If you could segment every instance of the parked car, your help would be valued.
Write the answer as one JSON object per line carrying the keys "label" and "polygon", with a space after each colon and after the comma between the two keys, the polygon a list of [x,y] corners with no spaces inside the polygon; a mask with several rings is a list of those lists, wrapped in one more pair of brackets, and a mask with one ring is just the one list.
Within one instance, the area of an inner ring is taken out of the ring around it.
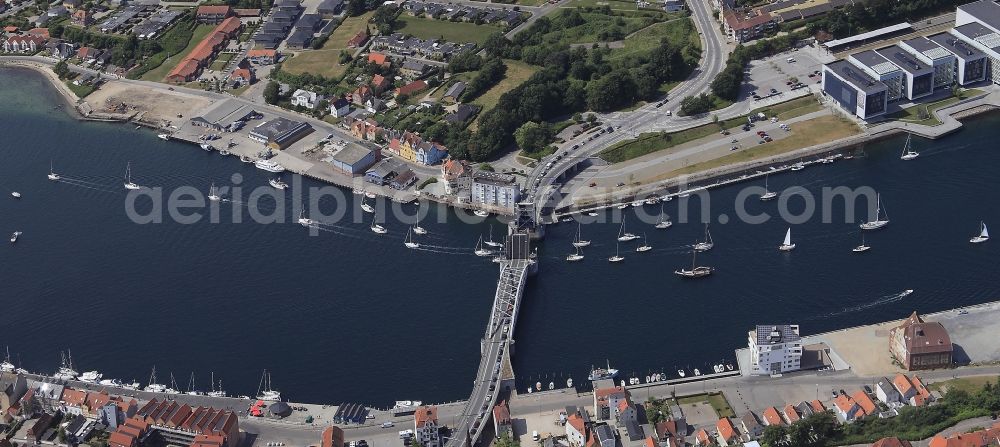
{"label": "parked car", "polygon": [[389,428],[394,426],[394,423],[390,421],[388,422],[383,422],[381,425],[382,428]]}

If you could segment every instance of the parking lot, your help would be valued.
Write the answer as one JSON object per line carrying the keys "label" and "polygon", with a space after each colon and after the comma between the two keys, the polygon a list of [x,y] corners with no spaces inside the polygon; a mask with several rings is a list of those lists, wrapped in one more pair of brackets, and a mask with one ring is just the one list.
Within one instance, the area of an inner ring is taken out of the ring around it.
{"label": "parking lot", "polygon": [[764,99],[776,96],[780,98],[791,90],[795,80],[803,87],[812,86],[818,87],[821,77],[816,72],[821,70],[823,64],[832,60],[831,56],[823,54],[820,50],[810,47],[784,52],[775,56],[761,60],[752,62],[744,85],[741,90],[741,99],[752,97],[756,94],[761,99],[753,98],[755,103]]}

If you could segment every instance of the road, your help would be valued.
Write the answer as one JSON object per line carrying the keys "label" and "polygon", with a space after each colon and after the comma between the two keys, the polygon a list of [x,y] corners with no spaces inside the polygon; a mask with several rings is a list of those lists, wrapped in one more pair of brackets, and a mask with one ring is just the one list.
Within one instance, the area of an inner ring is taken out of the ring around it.
{"label": "road", "polygon": [[[730,50],[713,17],[711,7],[706,0],[691,0],[690,5],[693,19],[702,41],[701,62],[689,78],[670,91],[669,97],[659,108],[654,104],[649,104],[629,112],[616,112],[598,115],[599,121],[617,129],[615,132],[601,139],[599,144],[584,145],[569,157],[554,161],[553,166],[546,171],[544,163],[540,163],[529,175],[526,184],[529,196],[538,204],[545,204],[554,191],[544,186],[552,184],[553,180],[580,160],[594,155],[608,146],[646,131],[654,127],[663,128],[666,120],[666,129],[683,128],[710,121],[710,117],[684,118],[669,116],[667,111],[679,109],[683,97],[699,94],[708,90],[716,75],[723,70]],[[739,116],[737,104],[725,110]],[[576,143],[570,141],[560,147],[560,151]],[[538,179],[540,188],[534,185]]]}

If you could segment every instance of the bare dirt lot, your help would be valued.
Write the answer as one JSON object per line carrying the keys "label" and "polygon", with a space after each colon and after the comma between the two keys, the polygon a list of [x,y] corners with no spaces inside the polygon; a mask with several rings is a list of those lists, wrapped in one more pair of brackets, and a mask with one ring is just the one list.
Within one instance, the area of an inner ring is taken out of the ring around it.
{"label": "bare dirt lot", "polygon": [[[143,112],[143,121],[167,121],[180,122],[185,121],[176,115],[180,114],[185,118],[196,111],[203,109],[210,104],[211,100],[193,95],[189,95],[174,91],[166,94],[157,90],[112,81],[106,83],[93,93],[85,98],[95,112],[102,113],[122,113]],[[109,106],[119,109],[108,109]]]}

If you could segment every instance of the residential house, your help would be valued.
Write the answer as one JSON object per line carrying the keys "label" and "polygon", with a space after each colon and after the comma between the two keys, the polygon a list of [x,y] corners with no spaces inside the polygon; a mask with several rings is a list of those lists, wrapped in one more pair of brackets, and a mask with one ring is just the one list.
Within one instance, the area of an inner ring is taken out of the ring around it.
{"label": "residential house", "polygon": [[35,445],[39,443],[43,434],[51,427],[54,421],[54,416],[48,413],[42,413],[32,424],[30,420],[25,424],[31,424],[26,431],[26,437],[35,441]]}
{"label": "residential house", "polygon": [[8,409],[18,403],[28,390],[28,386],[26,378],[22,375],[9,373],[0,373],[0,414],[6,413]]}
{"label": "residential house", "polygon": [[794,407],[800,417],[800,418],[804,419],[816,413],[809,403],[810,402],[803,401]]}
{"label": "residential house", "polygon": [[310,29],[296,28],[291,35],[286,38],[286,46],[291,49],[305,49],[309,47],[312,41],[314,33]]}
{"label": "residential house", "polygon": [[740,425],[745,438],[748,440],[755,440],[763,434],[764,428],[760,423],[756,415],[750,411],[746,411],[740,419]]}
{"label": "residential house", "polygon": [[509,408],[507,402],[502,400],[494,407],[493,412],[494,432],[497,438],[500,438],[504,436],[512,436],[513,434],[512,423]]}
{"label": "residential house", "polygon": [[465,82],[458,81],[451,85],[448,89],[445,94],[442,98],[444,100],[449,100],[453,102],[457,102],[460,97],[465,90],[466,86]]}
{"label": "residential house", "polygon": [[83,4],[83,0],[62,0],[61,5],[71,11],[75,10],[77,8],[81,5]]}
{"label": "residential house", "polygon": [[[60,4],[49,8],[46,12],[46,16],[51,19],[54,18],[68,16],[70,11],[64,6]],[[36,22],[36,26],[41,26],[41,25]]]}
{"label": "residential house", "polygon": [[20,35],[7,38],[3,43],[3,48],[4,52],[13,53],[34,53],[43,48],[46,41],[44,38],[26,35]]}
{"label": "residential house", "polygon": [[859,390],[851,396],[853,399],[864,413],[863,416],[873,415],[878,413],[878,407],[867,393],[863,390]]}
{"label": "residential house", "polygon": [[953,348],[948,332],[940,322],[926,322],[914,311],[901,325],[890,330],[890,354],[908,370],[943,368],[951,366],[953,358]]}
{"label": "residential house", "polygon": [[816,413],[827,411],[826,407],[818,400],[814,400],[809,403],[809,404],[813,411]]}
{"label": "residential house", "polygon": [[351,112],[350,102],[345,99],[341,97],[336,99],[330,103],[330,114],[336,118],[340,118],[345,116]]}
{"label": "residential house", "polygon": [[994,446],[1000,443],[1000,422],[996,422],[989,428],[968,433],[955,434],[947,437],[940,434],[933,436],[929,443],[929,447],[985,447]]}
{"label": "residential house", "polygon": [[764,422],[768,427],[773,425],[778,426],[784,425],[784,421],[783,419],[775,407],[769,407],[764,410],[762,414],[762,418]]}
{"label": "residential house", "polygon": [[470,104],[458,104],[455,112],[449,114],[444,117],[445,121],[456,124],[460,124],[465,122],[472,118],[479,110],[478,106]]}
{"label": "residential house", "polygon": [[589,415],[581,408],[567,408],[567,418],[565,426],[565,430],[568,442],[571,447],[585,447],[590,445],[590,424]]}
{"label": "residential house", "polygon": [[[598,424],[593,426],[592,431],[592,442],[595,447],[616,447],[618,444],[614,429],[606,424]],[[642,439],[641,435],[636,437],[634,429],[629,431],[630,440],[634,441]]]}
{"label": "residential house", "polygon": [[371,97],[364,102],[364,107],[367,112],[374,114],[382,111],[386,109],[386,102],[376,97]]}
{"label": "residential house", "polygon": [[403,190],[415,183],[418,179],[415,173],[410,169],[405,169],[390,180],[389,185],[392,188],[398,190]]}
{"label": "residential house", "polygon": [[795,406],[788,404],[783,410],[784,419],[788,424],[792,424],[800,420],[801,416]]}
{"label": "residential house", "polygon": [[276,63],[278,59],[278,54],[277,50],[271,49],[252,49],[247,52],[246,59],[254,63],[261,65],[270,65]]}
{"label": "residential house", "polygon": [[385,92],[389,88],[391,87],[392,83],[389,79],[379,74],[375,74],[372,78],[371,85],[373,91],[375,95],[379,95]]}
{"label": "residential house", "polygon": [[877,441],[870,446],[872,447],[912,447],[912,445],[909,441],[900,439],[895,437],[891,437],[887,438],[883,438]]}
{"label": "residential house", "polygon": [[367,42],[369,35],[368,37],[367,31],[360,31],[350,39],[347,42],[347,48],[357,48],[363,46]]}
{"label": "residential house", "polygon": [[395,90],[393,95],[397,97],[403,95],[410,96],[423,90],[427,87],[427,83],[422,80],[417,80],[396,89]]}
{"label": "residential house", "polygon": [[440,432],[440,428],[438,424],[437,411],[437,406],[419,406],[414,414],[414,422],[415,440],[425,447],[441,447]]}
{"label": "residential house", "polygon": [[748,337],[750,353],[750,373],[756,375],[764,375],[784,373],[799,370],[801,366],[802,344],[798,325],[785,324],[781,325],[757,325],[755,329],[748,332]]}
{"label": "residential house", "polygon": [[719,419],[716,425],[718,444],[724,447],[732,445],[739,445],[739,435],[729,418],[724,417]]}
{"label": "residential house", "polygon": [[329,426],[322,432],[321,447],[345,447],[345,435],[342,428],[335,426]]}
{"label": "residential house", "polygon": [[414,161],[421,164],[430,166],[436,164],[445,158],[446,158],[448,153],[447,148],[439,143],[423,141],[414,150]]}
{"label": "residential house", "polygon": [[374,64],[386,68],[390,66],[391,62],[385,54],[377,52],[370,52],[366,61],[370,64]]}
{"label": "residential house", "polygon": [[917,393],[917,391],[910,380],[904,374],[897,374],[894,378],[893,385],[900,396],[903,402],[909,402]]}
{"label": "residential house", "polygon": [[84,9],[77,9],[71,16],[71,23],[78,26],[83,27],[89,26],[93,24],[93,20],[92,16],[88,10]]}
{"label": "residential house", "polygon": [[312,110],[316,108],[319,103],[323,98],[323,96],[311,91],[302,89],[297,89],[291,96],[291,105],[301,107]]}
{"label": "residential house", "polygon": [[768,12],[756,10],[736,10],[732,9],[727,5],[721,11],[721,20],[725,33],[729,39],[737,43],[743,43],[763,37],[769,32],[775,29],[777,22],[777,17],[773,16]]}
{"label": "residential house", "polygon": [[891,407],[902,403],[902,397],[893,385],[893,382],[884,377],[876,383],[874,390],[878,400]]}
{"label": "residential house", "polygon": [[840,394],[834,400],[834,408],[839,419],[843,422],[848,422],[852,421],[857,417],[859,412],[863,415],[863,411],[852,398],[844,394]]}
{"label": "residential house", "polygon": [[479,171],[473,174],[472,192],[472,201],[476,203],[513,210],[520,199],[520,188],[515,179],[512,175],[481,171]]}
{"label": "residential house", "polygon": [[451,159],[447,159],[441,166],[441,180],[445,187],[445,194],[457,194],[459,190],[468,189],[471,185],[470,181],[471,167],[468,163],[463,160]]}
{"label": "residential house", "polygon": [[238,17],[230,16],[219,24],[200,42],[194,48],[166,77],[167,81],[174,83],[182,83],[192,81],[199,75],[201,70],[211,62],[228,40],[236,36],[244,26]]}
{"label": "residential house", "polygon": [[914,376],[911,382],[916,390],[916,394],[909,401],[910,405],[917,406],[921,406],[930,403],[934,398],[918,376]]}
{"label": "residential house", "polygon": [[343,9],[344,4],[344,0],[323,0],[317,8],[317,12],[325,19],[331,19],[340,14]]}
{"label": "residential house", "polygon": [[[618,386],[594,389],[593,393],[595,417],[597,421],[611,420],[615,418],[617,414],[619,403],[623,401],[630,402],[630,394],[624,387]],[[508,180],[507,175],[497,173],[482,171],[476,171],[473,175],[473,183],[474,197],[477,182],[481,182],[486,185],[496,182],[503,183]],[[480,200],[473,200],[480,203],[489,203],[491,199],[495,199],[495,193],[491,194],[482,191],[483,198]]]}
{"label": "residential house", "polygon": [[234,16],[233,9],[227,5],[207,5],[203,6],[199,6],[196,13],[196,19],[198,23],[209,24],[218,24],[225,20],[226,18]]}
{"label": "residential house", "polygon": [[357,138],[369,141],[376,141],[377,136],[381,134],[382,130],[378,123],[374,120],[370,118],[363,120],[356,120],[350,125],[351,133]]}
{"label": "residential house", "polygon": [[32,28],[25,32],[26,35],[43,38],[47,41],[50,39],[50,33],[48,28]]}
{"label": "residential house", "polygon": [[426,64],[422,62],[411,59],[407,59],[400,68],[400,73],[411,78],[416,78],[424,75],[428,72],[430,67]]}
{"label": "residential house", "polygon": [[234,8],[233,11],[236,16],[242,18],[259,18],[261,15],[261,10],[258,8]]}
{"label": "residential house", "polygon": [[674,419],[660,422],[655,425],[654,430],[657,436],[659,442],[666,444],[666,447],[673,447],[674,445],[683,446],[687,435],[687,424],[683,419]]}
{"label": "residential house", "polygon": [[354,90],[350,95],[350,99],[352,103],[361,107],[364,107],[365,102],[369,99],[373,97],[372,89],[367,85],[361,85]]}
{"label": "residential house", "polygon": [[712,439],[706,430],[703,428],[697,431],[695,435],[695,441],[694,446],[709,446],[713,444]]}
{"label": "residential house", "polygon": [[230,76],[229,80],[235,82],[242,84],[250,84],[256,81],[255,75],[253,71],[249,68],[242,68],[242,67],[234,70]]}
{"label": "residential house", "polygon": [[63,407],[62,409],[64,413],[73,414],[83,414],[83,407],[86,401],[87,395],[86,391],[66,387],[64,390],[62,395]]}

